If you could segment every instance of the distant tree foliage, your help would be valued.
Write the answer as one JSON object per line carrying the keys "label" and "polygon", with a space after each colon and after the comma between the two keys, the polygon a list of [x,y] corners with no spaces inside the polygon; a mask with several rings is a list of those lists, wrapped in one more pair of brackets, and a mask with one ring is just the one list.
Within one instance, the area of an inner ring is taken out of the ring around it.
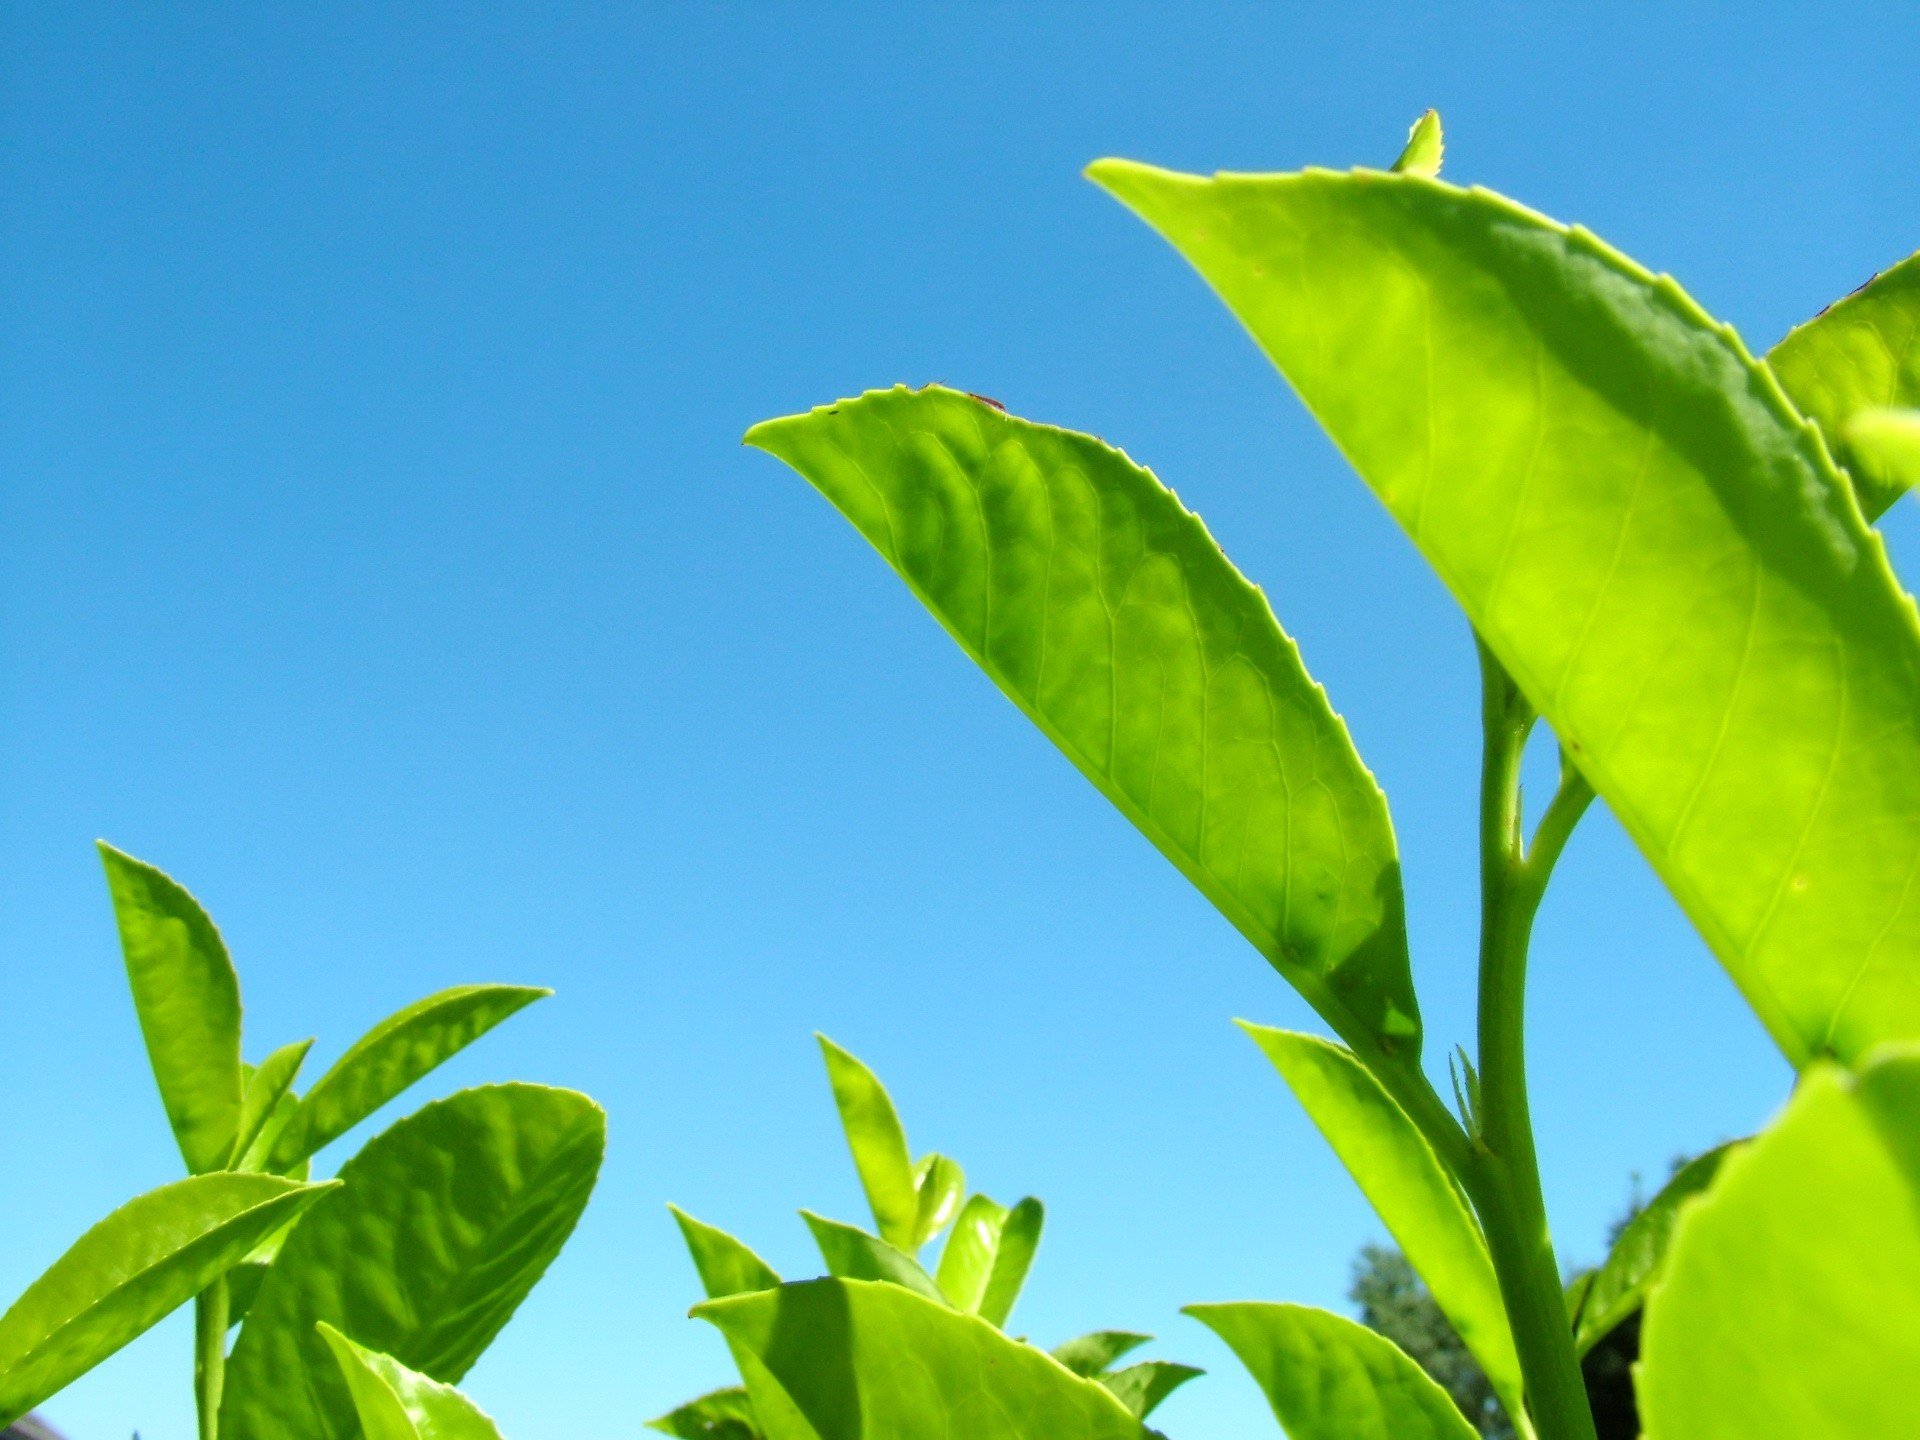
{"label": "distant tree foliage", "polygon": [[1502,1410],[1488,1380],[1404,1256],[1392,1246],[1364,1245],[1355,1262],[1349,1297],[1359,1308],[1359,1319],[1370,1328],[1392,1340],[1445,1389],[1463,1413],[1489,1440],[1515,1440],[1515,1433]]}

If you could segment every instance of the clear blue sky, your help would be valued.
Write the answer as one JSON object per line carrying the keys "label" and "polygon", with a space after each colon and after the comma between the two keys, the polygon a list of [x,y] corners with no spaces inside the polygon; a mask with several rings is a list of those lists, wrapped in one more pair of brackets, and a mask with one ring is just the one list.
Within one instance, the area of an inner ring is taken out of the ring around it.
{"label": "clear blue sky", "polygon": [[[613,1144],[598,1196],[570,1249],[468,1384],[516,1440],[622,1432],[726,1374],[663,1202],[736,1230],[789,1273],[814,1266],[796,1206],[860,1215],[809,1032],[831,1032],[890,1079],[917,1144],[954,1152],[995,1196],[1043,1195],[1052,1224],[1018,1325],[1048,1343],[1096,1325],[1147,1329],[1214,1373],[1161,1412],[1176,1437],[1274,1434],[1251,1384],[1179,1303],[1260,1296],[1341,1304],[1351,1253],[1379,1227],[1230,1017],[1309,1025],[1306,1008],[965,662],[852,532],[794,476],[736,441],[751,421],[892,381],[947,381],[1119,442],[1175,486],[1272,597],[1395,803],[1433,1057],[1470,1034],[1474,684],[1468,634],[1434,580],[1206,290],[1162,244],[1077,175],[1105,152],[1197,169],[1386,163],[1423,106],[1445,113],[1450,177],[1500,188],[1670,271],[1757,346],[1919,244],[1911,6],[903,6],[78,6],[8,7],[0,67],[0,970],[6,1022],[0,1295],[10,1296],[100,1213],[178,1169],[145,1068],[90,841],[101,835],[172,870],[211,906],[243,970],[251,1053],[313,1033],[321,1066],[369,1022],[434,986],[492,978],[558,990],[431,1084],[520,1076],[585,1088],[610,1108]],[[1762,1121],[1788,1074],[1609,819],[1578,835],[1541,923],[1532,1029],[1544,1165],[1564,1256],[1592,1259],[1636,1172]],[[81,1440],[187,1440],[189,1331],[177,1318],[78,1385],[50,1409]],[[1889,524],[1897,549],[1920,541],[1905,509]]]}

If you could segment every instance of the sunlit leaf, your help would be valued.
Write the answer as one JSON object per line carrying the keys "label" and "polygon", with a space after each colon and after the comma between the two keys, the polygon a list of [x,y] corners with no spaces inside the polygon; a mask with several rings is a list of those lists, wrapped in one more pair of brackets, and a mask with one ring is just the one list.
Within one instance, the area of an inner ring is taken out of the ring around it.
{"label": "sunlit leaf", "polygon": [[502,1440],[496,1425],[482,1410],[458,1390],[400,1364],[391,1357],[356,1344],[331,1325],[321,1322],[317,1329],[334,1356],[352,1399],[365,1440]]}
{"label": "sunlit leaf", "polygon": [[802,1216],[814,1236],[830,1274],[845,1279],[881,1281],[903,1286],[940,1304],[949,1303],[938,1286],[914,1258],[879,1238],[851,1226],[802,1210]]}
{"label": "sunlit leaf", "polygon": [[1084,1334],[1055,1347],[1050,1353],[1066,1367],[1079,1375],[1093,1377],[1109,1369],[1117,1359],[1152,1340],[1152,1335],[1122,1331],[1098,1331]]}
{"label": "sunlit leaf", "polygon": [[1407,144],[1391,168],[1396,172],[1429,177],[1437,177],[1442,167],[1444,144],[1441,122],[1438,112],[1430,109],[1421,115],[1410,129]]}
{"label": "sunlit leaf", "polygon": [[952,1221],[959,1209],[965,1191],[965,1176],[962,1167],[947,1156],[931,1152],[916,1162],[913,1173],[916,1192],[916,1214],[910,1250],[916,1253]]}
{"label": "sunlit leaf", "polygon": [[662,1416],[647,1422],[648,1427],[682,1440],[762,1440],[754,1405],[747,1390],[742,1387],[727,1387],[702,1396]]}
{"label": "sunlit leaf", "polygon": [[832,1090],[852,1156],[881,1237],[902,1250],[914,1248],[919,1208],[913,1167],[903,1128],[887,1090],[867,1066],[823,1035],[816,1035],[825,1060]]}
{"label": "sunlit leaf", "polygon": [[1118,1398],[1135,1417],[1144,1420],[1170,1395],[1183,1384],[1204,1374],[1203,1370],[1176,1362],[1149,1360],[1098,1377],[1099,1382]]}
{"label": "sunlit leaf", "polygon": [[1009,1210],[982,1193],[968,1197],[941,1252],[935,1278],[943,1295],[956,1307],[969,1313],[979,1313]]}
{"label": "sunlit leaf", "polygon": [[669,1208],[679,1226],[708,1298],[718,1298],[737,1293],[772,1288],[780,1283],[780,1278],[754,1251],[728,1233],[705,1224],[670,1204]]}
{"label": "sunlit leaf", "polygon": [[231,1168],[239,1168],[290,1091],[313,1041],[309,1039],[287,1044],[270,1054],[258,1068],[243,1067],[242,1105],[230,1162]]}
{"label": "sunlit leaf", "polygon": [[1920,409],[1870,408],[1857,411],[1845,424],[1841,432],[1851,472],[1859,486],[1872,486],[1882,494],[1898,495],[1920,484]]}
{"label": "sunlit leaf", "polygon": [[1045,1218],[1044,1206],[1038,1199],[1028,1196],[1017,1202],[1007,1214],[1000,1230],[984,1292],[975,1312],[994,1326],[1005,1326],[1023,1288],[1039,1245]]}

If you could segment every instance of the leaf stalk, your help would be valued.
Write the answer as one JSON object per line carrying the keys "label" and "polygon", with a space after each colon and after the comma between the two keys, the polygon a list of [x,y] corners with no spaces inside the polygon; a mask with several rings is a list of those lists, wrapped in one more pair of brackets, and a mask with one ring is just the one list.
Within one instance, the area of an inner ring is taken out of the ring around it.
{"label": "leaf stalk", "polygon": [[227,1279],[224,1273],[195,1298],[195,1389],[199,1440],[217,1440],[224,1381],[226,1341],[230,1315],[230,1296]]}

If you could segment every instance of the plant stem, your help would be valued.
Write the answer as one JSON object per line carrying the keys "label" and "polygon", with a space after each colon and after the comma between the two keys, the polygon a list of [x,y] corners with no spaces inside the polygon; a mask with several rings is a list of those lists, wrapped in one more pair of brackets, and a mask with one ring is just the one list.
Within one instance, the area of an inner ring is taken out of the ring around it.
{"label": "plant stem", "polygon": [[1527,1096],[1524,1035],[1526,965],[1531,927],[1554,862],[1591,795],[1570,767],[1542,825],[1534,856],[1527,855],[1522,829],[1519,768],[1534,714],[1502,666],[1481,643],[1484,744],[1481,802],[1482,916],[1479,1011],[1480,1112],[1472,1162],[1462,1177],[1482,1221],[1518,1353],[1531,1416],[1543,1440],[1595,1440],[1595,1429],[1573,1343],[1542,1195]]}
{"label": "plant stem", "polygon": [[199,1440],[216,1440],[223,1389],[227,1331],[229,1327],[229,1288],[224,1274],[199,1294],[195,1301],[195,1384]]}

